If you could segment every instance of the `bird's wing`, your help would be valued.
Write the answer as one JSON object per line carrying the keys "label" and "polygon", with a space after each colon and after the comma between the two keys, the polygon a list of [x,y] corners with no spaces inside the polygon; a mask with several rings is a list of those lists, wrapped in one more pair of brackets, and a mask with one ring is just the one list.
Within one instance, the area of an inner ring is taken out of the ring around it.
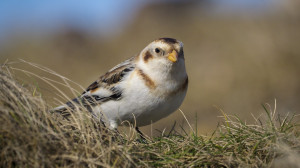
{"label": "bird's wing", "polygon": [[90,111],[91,111],[91,107],[104,102],[111,100],[120,100],[122,97],[122,93],[123,89],[120,85],[125,76],[129,74],[130,72],[134,70],[135,66],[134,61],[133,63],[134,57],[131,58],[119,64],[114,67],[101,77],[90,85],[82,94],[82,95],[66,103],[67,107],[63,105],[58,107],[54,109],[54,111],[61,112],[66,111],[68,107],[72,109],[75,109],[75,104],[82,105],[88,109]]}
{"label": "bird's wing", "polygon": [[125,76],[135,68],[135,64],[133,62],[134,57],[131,58],[117,65],[111,69],[97,80],[90,85],[83,93],[83,95],[88,92],[93,92],[98,89],[102,87],[107,88],[112,87],[119,84],[119,83],[124,77]]}
{"label": "bird's wing", "polygon": [[123,88],[121,88],[120,84],[124,78],[126,76],[135,69],[135,64],[132,62],[133,58],[131,58],[114,67],[101,77],[90,85],[83,93],[79,98],[80,98],[83,105],[95,105],[106,101],[113,100],[119,100],[122,98],[122,94]]}

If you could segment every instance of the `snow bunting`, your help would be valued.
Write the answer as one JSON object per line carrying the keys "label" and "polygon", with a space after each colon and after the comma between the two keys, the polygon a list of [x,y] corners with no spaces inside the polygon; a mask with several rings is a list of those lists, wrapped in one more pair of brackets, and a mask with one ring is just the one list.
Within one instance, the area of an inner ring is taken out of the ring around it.
{"label": "snow bunting", "polygon": [[90,85],[82,95],[63,105],[54,109],[56,111],[65,111],[68,107],[73,109],[75,103],[83,105],[95,116],[99,118],[112,129],[116,128],[123,121],[128,121],[133,124],[135,124],[138,132],[138,127],[147,125],[155,122],[169,115],[180,107],[183,101],[187,91],[188,85],[188,77],[186,72],[183,48],[183,43],[175,39],[169,38],[161,38],[152,42],[141,51],[138,55],[123,62],[114,67]]}

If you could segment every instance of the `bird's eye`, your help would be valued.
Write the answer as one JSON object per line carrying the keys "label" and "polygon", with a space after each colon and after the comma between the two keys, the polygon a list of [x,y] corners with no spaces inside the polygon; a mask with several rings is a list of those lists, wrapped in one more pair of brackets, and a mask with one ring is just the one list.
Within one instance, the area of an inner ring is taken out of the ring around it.
{"label": "bird's eye", "polygon": [[159,48],[155,48],[155,52],[158,53],[160,53],[161,50]]}

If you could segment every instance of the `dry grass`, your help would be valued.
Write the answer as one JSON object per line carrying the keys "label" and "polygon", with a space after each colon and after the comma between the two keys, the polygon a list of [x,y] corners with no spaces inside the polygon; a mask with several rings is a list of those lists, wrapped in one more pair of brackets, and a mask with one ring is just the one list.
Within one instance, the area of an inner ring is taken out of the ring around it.
{"label": "dry grass", "polygon": [[266,113],[256,120],[256,124],[249,125],[242,121],[236,116],[229,116],[224,113],[224,121],[211,136],[197,135],[197,129],[196,132],[184,130],[181,126],[152,139],[148,139],[146,143],[140,143],[133,132],[119,134],[102,126],[90,116],[88,112],[80,110],[74,112],[66,119],[59,115],[49,112],[51,108],[47,104],[33,86],[27,86],[20,84],[10,72],[11,68],[2,65],[0,73],[0,150],[0,167],[281,167],[285,166],[292,167],[299,165],[300,140],[298,127],[291,116],[282,117],[276,115],[276,110],[268,106],[264,106]]}
{"label": "dry grass", "polygon": [[92,119],[86,111],[74,112],[67,120],[58,115],[49,112],[49,108],[40,95],[36,93],[34,88],[25,88],[20,84],[3,68],[0,73],[1,94],[0,99],[1,106],[0,121],[1,125],[0,132],[0,146],[1,150],[0,159],[0,167],[88,167],[93,167],[98,166],[105,167],[116,166],[118,167],[122,165],[127,167],[136,165],[132,157],[128,155],[130,148],[129,141],[122,141],[120,136],[114,132],[107,130]]}

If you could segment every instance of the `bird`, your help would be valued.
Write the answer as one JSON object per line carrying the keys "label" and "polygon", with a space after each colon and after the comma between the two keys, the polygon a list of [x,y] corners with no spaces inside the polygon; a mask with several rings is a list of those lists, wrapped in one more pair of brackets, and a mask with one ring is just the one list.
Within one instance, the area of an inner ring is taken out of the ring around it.
{"label": "bird", "polygon": [[186,95],[188,87],[188,76],[186,71],[184,54],[183,49],[183,43],[177,39],[171,38],[158,38],[149,44],[138,54],[117,65],[101,76],[94,82],[78,97],[54,109],[57,112],[61,112],[75,108],[75,104],[84,106],[87,110],[91,112],[93,116],[100,119],[103,123],[111,129],[116,129],[123,121],[127,121],[135,125],[136,130],[141,134],[139,127],[146,126],[166,117],[178,109],[181,105]]}

